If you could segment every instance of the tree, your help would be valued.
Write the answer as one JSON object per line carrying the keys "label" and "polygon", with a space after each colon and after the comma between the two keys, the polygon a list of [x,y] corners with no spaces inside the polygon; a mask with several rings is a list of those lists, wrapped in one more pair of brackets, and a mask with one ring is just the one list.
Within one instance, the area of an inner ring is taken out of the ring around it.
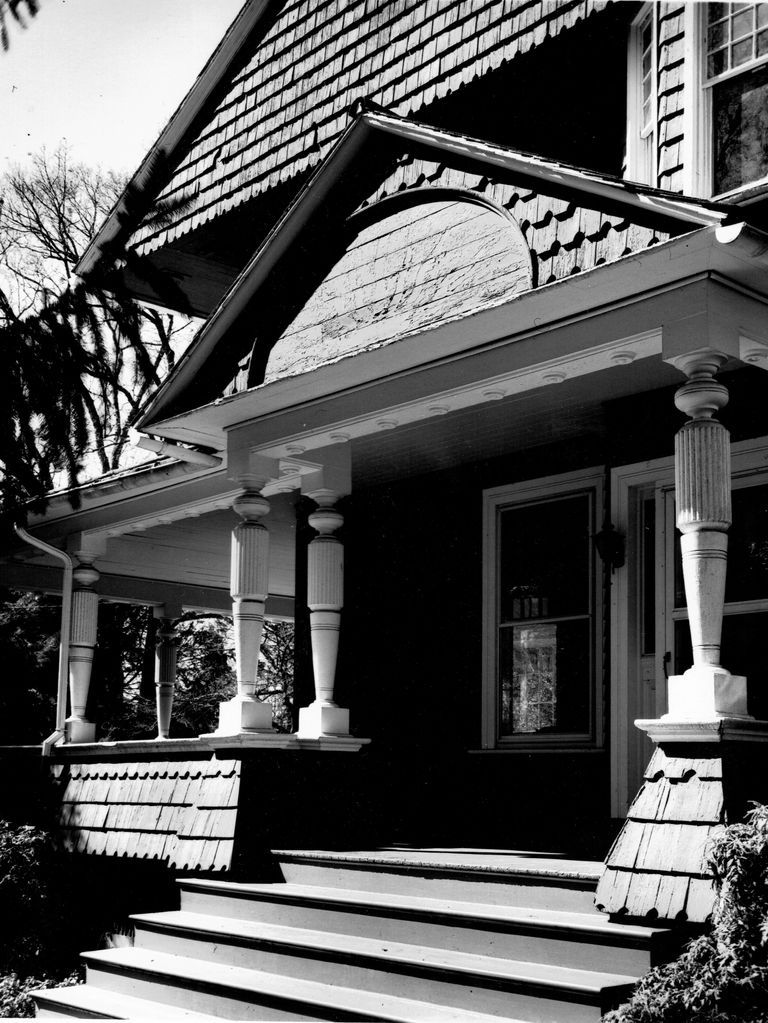
{"label": "tree", "polygon": [[26,17],[33,17],[38,13],[39,7],[37,0],[0,0],[0,44],[3,50],[7,51],[9,47],[8,22],[13,21],[22,27],[26,27]]}
{"label": "tree", "polygon": [[[124,188],[120,177],[71,162],[63,145],[52,154],[43,151],[34,157],[28,170],[14,169],[0,180],[0,368],[9,388],[4,414],[0,420],[0,463],[3,469],[3,505],[17,508],[27,497],[40,497],[52,487],[56,470],[64,470],[71,486],[77,481],[84,453],[92,455],[92,467],[104,472],[117,467],[123,458],[129,430],[141,415],[157,385],[172,369],[178,349],[190,333],[191,318],[138,303],[125,290],[107,291],[98,283],[74,278],[74,270],[85,248]],[[150,272],[145,261],[130,251],[122,254],[138,272]],[[178,295],[172,280],[162,282],[178,306]],[[121,254],[117,251],[108,254],[113,263]]]}

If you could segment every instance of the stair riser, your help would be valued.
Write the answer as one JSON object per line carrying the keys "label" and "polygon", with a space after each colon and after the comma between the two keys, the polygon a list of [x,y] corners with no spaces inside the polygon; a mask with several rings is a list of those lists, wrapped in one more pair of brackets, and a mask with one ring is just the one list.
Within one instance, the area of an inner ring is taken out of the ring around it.
{"label": "stair riser", "polygon": [[424,919],[386,916],[386,910],[347,911],[306,900],[296,904],[282,900],[229,897],[212,893],[182,890],[181,908],[186,911],[252,922],[261,922],[427,946],[513,959],[602,971],[609,961],[613,972],[640,976],[652,966],[651,948],[623,947],[611,941],[569,939],[552,932],[545,935],[516,933],[458,926],[453,922],[434,922]]}
{"label": "stair riser", "polygon": [[542,997],[540,991],[516,990],[513,983],[505,983],[502,991],[485,986],[477,978],[449,970],[425,973],[405,972],[389,972],[385,963],[380,970],[359,960],[335,961],[319,953],[317,959],[307,955],[306,950],[284,946],[256,947],[225,943],[219,940],[197,939],[183,935],[142,930],[137,931],[137,947],[281,975],[373,992],[379,992],[494,1015],[539,1021],[561,1020],[576,1023],[599,1020],[604,1004],[585,1005],[574,1003],[567,993],[550,992],[556,997]]}
{"label": "stair riser", "polygon": [[523,880],[504,882],[490,878],[430,877],[420,873],[348,868],[317,863],[281,862],[280,867],[285,880],[289,883],[365,891],[412,895],[417,897],[466,901],[496,905],[539,908],[572,912],[584,912],[599,915],[594,905],[594,886],[585,882],[583,888],[549,883],[528,883]]}
{"label": "stair riser", "polygon": [[42,1019],[64,1018],[69,1019],[75,1018],[82,1019],[102,1019],[107,1018],[102,1015],[88,1012],[78,1007],[73,1007],[70,1011],[65,1007],[42,1005],[38,1003],[36,1005],[35,1018]]}
{"label": "stair riser", "polygon": [[309,1011],[303,1012],[275,1007],[271,1002],[267,1005],[260,1004],[256,996],[244,994],[242,999],[233,997],[220,990],[194,990],[185,986],[185,980],[145,974],[139,975],[132,972],[112,972],[88,965],[87,972],[87,983],[113,992],[184,1008],[196,1012],[229,1019],[255,1021],[300,1021],[304,1023],[311,1023],[318,1018]]}

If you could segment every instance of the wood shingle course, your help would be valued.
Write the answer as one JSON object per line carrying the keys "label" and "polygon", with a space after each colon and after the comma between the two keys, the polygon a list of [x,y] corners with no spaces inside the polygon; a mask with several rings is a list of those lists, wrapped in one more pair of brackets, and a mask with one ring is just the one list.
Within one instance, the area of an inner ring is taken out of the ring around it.
{"label": "wood shingle course", "polygon": [[[344,128],[347,119],[339,116],[356,96],[367,94],[396,105],[396,113],[411,113],[436,96],[461,87],[477,75],[479,61],[492,67],[529,49],[540,39],[559,32],[607,5],[607,0],[563,0],[558,4],[531,4],[515,0],[509,3],[438,0],[433,4],[418,0],[396,7],[385,2],[317,5],[308,0],[293,4],[285,4],[250,59],[237,75],[164,191],[163,198],[178,197],[195,183],[199,191],[196,208],[212,207],[213,216],[222,211],[225,199],[231,206],[243,201],[243,191],[226,178],[219,161],[204,180],[187,176],[184,172],[212,162],[212,156],[222,143],[243,136],[245,120],[257,129],[257,140],[244,138],[242,162],[262,191],[317,162],[319,155],[303,115],[312,109],[322,151]],[[181,216],[171,231],[143,228],[135,236],[146,251],[189,230],[197,222],[196,209]],[[441,73],[449,76],[439,89],[436,79]],[[246,94],[250,98],[246,107],[240,103]]]}
{"label": "wood shingle course", "polygon": [[[102,855],[165,859],[174,867],[173,855],[180,830],[214,839],[214,848],[207,852],[199,845],[206,863],[216,862],[218,869],[227,869],[231,860],[239,792],[240,762],[236,760],[220,761],[213,757],[208,760],[186,761],[163,761],[117,765],[86,764],[72,765],[68,775],[60,769],[57,775],[63,786],[60,819],[62,845],[71,851]],[[185,853],[185,864],[190,870],[202,866],[190,846]]]}

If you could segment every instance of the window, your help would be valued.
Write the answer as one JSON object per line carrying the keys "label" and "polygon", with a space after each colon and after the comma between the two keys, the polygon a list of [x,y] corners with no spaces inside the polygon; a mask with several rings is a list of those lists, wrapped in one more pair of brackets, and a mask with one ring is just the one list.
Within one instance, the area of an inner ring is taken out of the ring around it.
{"label": "window", "polygon": [[720,195],[751,185],[768,181],[768,3],[710,3],[702,6],[700,34],[703,40],[704,139],[708,148],[702,159],[707,169],[711,194]]}
{"label": "window", "polygon": [[633,23],[630,36],[628,59],[629,70],[626,166],[625,178],[651,185],[656,185],[657,76],[657,56],[655,6],[647,3]]}
{"label": "window", "polygon": [[598,609],[599,599],[593,538],[600,499],[601,473],[590,472],[485,492],[486,639],[484,744],[486,748],[594,745],[597,736],[596,703]]}

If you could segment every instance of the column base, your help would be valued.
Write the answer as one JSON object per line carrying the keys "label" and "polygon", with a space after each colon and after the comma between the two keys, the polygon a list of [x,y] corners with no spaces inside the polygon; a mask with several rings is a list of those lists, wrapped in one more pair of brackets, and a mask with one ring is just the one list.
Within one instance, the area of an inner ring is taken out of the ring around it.
{"label": "column base", "polygon": [[705,721],[724,717],[733,718],[750,718],[747,708],[747,677],[734,675],[718,665],[697,665],[688,669],[684,674],[670,677],[668,683],[668,712],[661,720],[688,720]]}
{"label": "column base", "polygon": [[65,719],[65,743],[91,743],[95,741],[96,727],[95,723],[90,722],[83,718],[72,717]]}
{"label": "column base", "polygon": [[674,719],[668,714],[659,719],[636,721],[636,725],[659,744],[645,772],[643,783],[628,812],[626,820],[608,855],[595,897],[598,909],[627,917],[703,924],[715,905],[715,879],[709,861],[710,844],[726,825],[740,821],[753,801],[764,802],[768,799],[768,779],[765,769],[768,723],[744,716],[719,717],[702,720]]}
{"label": "column base", "polygon": [[214,735],[234,735],[253,732],[273,732],[272,721],[272,710],[270,706],[251,696],[238,695],[230,700],[222,703],[219,708],[219,726]]}
{"label": "column base", "polygon": [[300,709],[297,736],[300,740],[307,739],[317,739],[327,736],[349,736],[349,710],[328,702],[315,701],[308,706]]}

